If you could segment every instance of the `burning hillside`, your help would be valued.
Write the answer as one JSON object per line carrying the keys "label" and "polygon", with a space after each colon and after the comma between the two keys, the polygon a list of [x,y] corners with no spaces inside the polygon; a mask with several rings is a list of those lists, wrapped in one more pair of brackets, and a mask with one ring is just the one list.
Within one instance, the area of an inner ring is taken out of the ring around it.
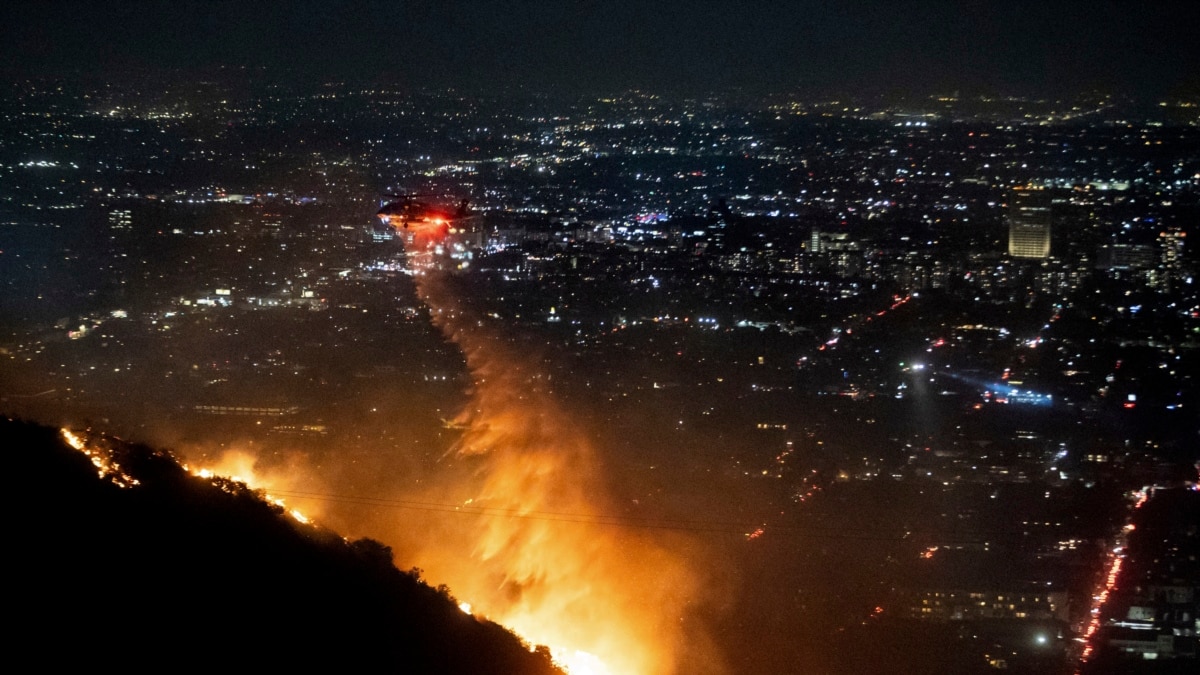
{"label": "burning hillside", "polygon": [[20,619],[13,644],[16,658],[45,667],[106,664],[172,669],[182,662],[267,667],[388,668],[404,672],[545,674],[555,672],[545,651],[534,651],[496,624],[462,613],[445,588],[433,589],[421,582],[417,570],[403,574],[392,565],[390,549],[372,540],[346,541],[267,500],[246,484],[199,470],[189,473],[167,453],[113,439],[0,419],[0,433],[20,488],[8,491],[14,529],[9,606]]}

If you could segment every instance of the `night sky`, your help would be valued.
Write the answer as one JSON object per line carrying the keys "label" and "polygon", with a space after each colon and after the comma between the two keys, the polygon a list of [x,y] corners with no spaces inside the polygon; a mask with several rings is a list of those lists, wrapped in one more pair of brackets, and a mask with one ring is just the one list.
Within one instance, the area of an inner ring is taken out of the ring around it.
{"label": "night sky", "polygon": [[410,85],[473,87],[522,86],[536,90],[648,87],[700,91],[738,86],[753,91],[797,91],[939,93],[950,92],[1054,95],[1094,89],[1153,96],[1194,93],[1200,86],[1200,1],[1183,0],[899,0],[885,2],[814,0],[783,2],[583,0],[564,2],[317,1],[269,2],[18,2],[0,8],[0,68],[10,76],[78,70],[100,73],[160,69],[200,69],[222,66],[260,66],[301,77],[392,81]]}

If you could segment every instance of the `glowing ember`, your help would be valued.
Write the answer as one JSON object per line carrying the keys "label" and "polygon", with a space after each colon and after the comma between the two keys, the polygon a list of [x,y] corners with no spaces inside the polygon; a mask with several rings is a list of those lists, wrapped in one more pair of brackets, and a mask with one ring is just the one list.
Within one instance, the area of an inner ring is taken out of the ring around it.
{"label": "glowing ember", "polygon": [[60,432],[69,446],[89,457],[92,463],[97,469],[99,478],[107,480],[121,488],[126,488],[139,485],[139,481],[125,473],[114,458],[111,448],[104,444],[90,443],[83,437],[63,427]]}
{"label": "glowing ember", "polygon": [[85,443],[80,437],[71,431],[65,428],[62,428],[61,432],[68,445],[77,450],[84,451],[85,449]]}

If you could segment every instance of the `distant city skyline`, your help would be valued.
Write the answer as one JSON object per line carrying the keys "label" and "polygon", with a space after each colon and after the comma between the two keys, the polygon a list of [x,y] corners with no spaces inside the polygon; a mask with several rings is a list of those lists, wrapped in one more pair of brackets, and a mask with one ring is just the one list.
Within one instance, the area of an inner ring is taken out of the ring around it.
{"label": "distant city skyline", "polygon": [[330,78],[480,89],[521,86],[536,90],[570,91],[646,87],[695,91],[742,88],[752,91],[945,92],[1056,95],[1096,89],[1148,97],[1193,95],[1200,87],[1200,47],[1190,34],[1200,22],[1200,6],[1195,3],[1056,0],[1038,3],[930,0],[894,3],[800,1],[749,6],[733,2],[581,2],[577,3],[419,2],[295,2],[247,6],[227,2],[115,3],[46,2],[9,4],[1,11],[0,72],[11,78],[50,73],[154,72],[163,69],[199,70],[225,66],[266,67],[281,77]]}
{"label": "distant city skyline", "polygon": [[[581,673],[730,675],[805,672],[872,675],[881,669],[971,675],[1005,672],[1104,675],[1150,659],[1194,665],[1200,550],[1196,516],[1200,391],[1200,257],[1194,244],[1200,204],[1200,102],[1137,103],[1126,96],[912,96],[901,100],[848,96],[673,95],[650,89],[605,95],[513,91],[506,96],[381,81],[281,80],[279,66],[214,69],[212,60],[186,70],[96,71],[94,77],[33,76],[9,83],[0,100],[0,415],[48,423],[132,497],[157,490],[108,450],[112,437],[172,450],[195,472],[243,477],[331,531],[380,538],[376,556],[419,571],[464,611],[508,626]],[[1007,254],[1010,224],[1033,229],[1036,258]],[[70,592],[51,611],[87,611],[94,595]],[[104,593],[105,587],[71,561],[70,577]],[[189,617],[197,603],[170,596],[163,606]],[[58,533],[52,517],[33,515],[29,531]],[[88,548],[89,528],[58,545]]]}

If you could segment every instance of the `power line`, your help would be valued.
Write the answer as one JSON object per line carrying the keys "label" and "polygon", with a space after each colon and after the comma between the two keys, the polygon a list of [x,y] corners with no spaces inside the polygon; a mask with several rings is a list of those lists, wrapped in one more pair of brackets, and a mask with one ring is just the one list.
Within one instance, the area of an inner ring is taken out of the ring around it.
{"label": "power line", "polygon": [[[472,515],[579,524],[586,524],[639,529],[649,529],[738,534],[743,535],[760,527],[762,523],[748,524],[744,521],[685,519],[640,516],[531,511],[513,508],[476,506],[449,503],[334,494],[293,490],[271,490],[272,496],[346,504],[464,515]],[[807,526],[791,524],[771,524],[770,530],[782,530],[813,538],[876,541],[904,541],[909,539],[909,533],[886,534],[866,529],[835,526]],[[939,538],[938,544],[970,544],[985,543],[982,539],[947,540]],[[981,536],[1012,536],[1020,533],[980,533]]]}

